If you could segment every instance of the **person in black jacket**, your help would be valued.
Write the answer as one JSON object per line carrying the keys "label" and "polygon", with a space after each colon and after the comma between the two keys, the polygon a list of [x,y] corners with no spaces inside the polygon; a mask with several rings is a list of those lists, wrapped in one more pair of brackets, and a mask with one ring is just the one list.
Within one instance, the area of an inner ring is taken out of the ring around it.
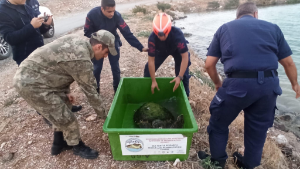
{"label": "person in black jacket", "polygon": [[44,18],[38,18],[38,13],[31,7],[26,4],[26,0],[2,0],[0,3],[0,32],[3,36],[4,40],[8,42],[12,46],[13,54],[13,58],[19,66],[22,61],[28,57],[35,49],[44,45],[42,34],[47,32],[51,28],[49,26],[52,22],[52,16],[49,16],[47,22],[44,22]]}
{"label": "person in black jacket", "polygon": [[[35,50],[40,47],[44,45],[42,34],[46,33],[50,29],[50,25],[52,22],[52,16],[49,16],[48,20],[45,22],[44,18],[37,18],[40,13],[38,10],[39,3],[35,0],[18,0],[2,0],[0,3],[0,32],[3,36],[4,40],[8,42],[12,46],[13,52],[13,58],[19,66],[23,60],[24,60]],[[72,112],[76,112],[81,110],[82,106],[72,106]],[[45,122],[50,125],[48,120],[44,118]],[[34,9],[31,7],[35,7]]]}
{"label": "person in black jacket", "polygon": [[[118,53],[117,57],[109,54],[108,56],[110,63],[113,76],[113,84],[114,90],[116,93],[120,79],[120,70],[119,65],[120,51],[119,47],[123,46],[122,45],[120,38],[117,32],[117,27],[129,44],[137,49],[142,52],[147,52],[149,48],[144,48],[143,46],[137,39],[133,34],[119,12],[115,11],[115,0],[102,0],[100,7],[95,7],[87,14],[86,21],[84,28],[84,35],[90,38],[92,33],[96,32],[101,29],[106,30],[112,33],[115,37],[115,46]],[[93,60],[94,68],[94,76],[95,76],[98,88],[97,90],[99,94],[99,86],[100,76],[103,64],[103,59],[97,61]]]}

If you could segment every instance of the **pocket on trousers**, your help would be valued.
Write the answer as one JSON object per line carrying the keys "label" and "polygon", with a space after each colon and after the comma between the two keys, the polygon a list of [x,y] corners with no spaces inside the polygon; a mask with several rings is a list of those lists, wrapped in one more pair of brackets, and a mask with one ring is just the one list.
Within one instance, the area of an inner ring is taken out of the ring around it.
{"label": "pocket on trousers", "polygon": [[277,87],[273,90],[275,94],[280,96],[282,94],[282,90],[280,86]]}
{"label": "pocket on trousers", "polygon": [[223,102],[224,102],[224,99],[217,95],[216,94],[212,101],[210,107],[211,119],[216,120],[218,120],[220,118],[222,109],[221,107]]}

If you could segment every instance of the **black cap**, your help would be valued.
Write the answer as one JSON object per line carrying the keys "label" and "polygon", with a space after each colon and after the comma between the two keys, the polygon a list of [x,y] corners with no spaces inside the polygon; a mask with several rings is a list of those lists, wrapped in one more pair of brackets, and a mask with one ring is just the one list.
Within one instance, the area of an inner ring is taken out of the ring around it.
{"label": "black cap", "polygon": [[115,5],[115,0],[102,0],[101,3],[101,7],[105,8],[106,7],[114,7]]}

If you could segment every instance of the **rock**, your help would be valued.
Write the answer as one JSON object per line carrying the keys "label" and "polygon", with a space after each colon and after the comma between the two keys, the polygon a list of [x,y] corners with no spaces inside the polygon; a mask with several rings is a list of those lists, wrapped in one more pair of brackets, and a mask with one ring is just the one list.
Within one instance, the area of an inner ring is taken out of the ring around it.
{"label": "rock", "polygon": [[190,105],[193,107],[195,107],[196,106],[196,102],[192,100],[189,100]]}
{"label": "rock", "polygon": [[3,142],[0,147],[2,149],[5,145],[7,143]]}
{"label": "rock", "polygon": [[288,132],[289,130],[285,125],[278,122],[274,122],[274,127],[279,130],[283,131]]}
{"label": "rock", "polygon": [[113,169],[117,168],[117,165],[114,163],[111,164],[111,169]]}
{"label": "rock", "polygon": [[191,37],[193,35],[190,33],[184,33],[184,37]]}
{"label": "rock", "polygon": [[149,12],[152,14],[156,14],[158,12],[154,11]]}
{"label": "rock", "polygon": [[181,163],[179,159],[177,158],[173,164],[174,167],[178,167],[177,164],[178,166],[180,162]]}
{"label": "rock", "polygon": [[193,148],[191,148],[189,154],[189,155],[191,158],[195,158],[197,155],[197,151]]}
{"label": "rock", "polygon": [[29,145],[32,144],[32,141],[29,141],[28,143]]}
{"label": "rock", "polygon": [[83,126],[82,129],[86,129],[86,126]]}
{"label": "rock", "polygon": [[300,153],[295,151],[292,152],[292,156],[294,159],[298,159],[299,161],[300,157]]}
{"label": "rock", "polygon": [[104,141],[108,140],[108,138],[106,134],[103,134],[102,139]]}
{"label": "rock", "polygon": [[185,18],[188,17],[184,15],[184,12],[174,11],[166,11],[166,13],[170,15],[170,17],[171,15],[173,19],[176,20]]}
{"label": "rock", "polygon": [[288,141],[285,136],[280,134],[280,136],[279,134],[276,138],[276,142],[280,145],[285,145],[289,142]]}
{"label": "rock", "polygon": [[243,156],[244,156],[244,152],[245,148],[243,147],[242,147],[238,149],[238,153],[242,155]]}
{"label": "rock", "polygon": [[3,162],[7,162],[12,160],[14,156],[14,153],[7,153],[3,155],[2,160]]}
{"label": "rock", "polygon": [[93,114],[85,119],[87,120],[85,121],[92,121],[96,120],[97,116],[97,114]]}
{"label": "rock", "polygon": [[279,116],[278,118],[279,120],[288,122],[292,120],[292,117],[289,115],[282,115],[284,116]]}
{"label": "rock", "polygon": [[283,154],[287,157],[291,157],[293,155],[293,151],[292,148],[287,147],[283,146],[285,147],[281,147],[281,150]]}

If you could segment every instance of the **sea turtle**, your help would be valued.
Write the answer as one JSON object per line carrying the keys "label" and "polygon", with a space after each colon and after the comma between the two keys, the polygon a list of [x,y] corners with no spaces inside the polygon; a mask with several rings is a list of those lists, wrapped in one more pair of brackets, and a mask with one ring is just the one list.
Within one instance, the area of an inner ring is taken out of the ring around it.
{"label": "sea turtle", "polygon": [[160,105],[155,103],[150,102],[144,104],[135,112],[134,117],[134,121],[139,128],[182,128],[184,123],[183,115],[182,114],[175,118],[174,117],[170,111]]}

